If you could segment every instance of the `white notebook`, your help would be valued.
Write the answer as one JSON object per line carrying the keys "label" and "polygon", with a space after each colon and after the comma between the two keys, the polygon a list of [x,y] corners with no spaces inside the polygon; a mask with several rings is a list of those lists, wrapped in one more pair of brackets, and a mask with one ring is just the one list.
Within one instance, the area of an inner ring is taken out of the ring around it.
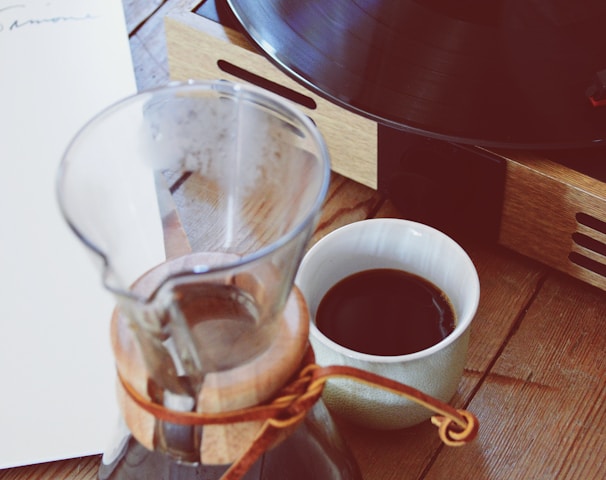
{"label": "white notebook", "polygon": [[58,165],[68,142],[85,122],[106,106],[136,91],[122,4],[120,0],[0,0],[0,395],[0,468],[36,463],[98,453],[108,447],[118,416],[115,398],[115,376],[109,340],[109,320],[114,301],[102,288],[101,279],[88,254],[63,221],[56,202],[55,179]]}

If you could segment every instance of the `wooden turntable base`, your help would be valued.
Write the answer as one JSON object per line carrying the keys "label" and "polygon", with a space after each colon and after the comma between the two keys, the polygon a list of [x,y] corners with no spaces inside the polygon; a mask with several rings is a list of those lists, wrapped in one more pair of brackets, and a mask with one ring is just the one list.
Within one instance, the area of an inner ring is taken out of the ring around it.
{"label": "wooden turntable base", "polygon": [[[498,237],[498,243],[606,291],[606,185],[603,181],[572,169],[535,152],[515,150],[486,149],[477,147],[484,152],[501,158],[506,164],[503,191],[503,202]],[[222,79],[256,84],[293,101],[315,121],[324,136],[331,154],[333,171],[374,189],[378,189],[378,155],[377,146],[378,124],[342,108],[308,90],[285,74],[265,57],[257,52],[241,32],[193,12],[193,8],[175,11],[167,16],[165,24],[171,78],[175,80],[200,79]]]}

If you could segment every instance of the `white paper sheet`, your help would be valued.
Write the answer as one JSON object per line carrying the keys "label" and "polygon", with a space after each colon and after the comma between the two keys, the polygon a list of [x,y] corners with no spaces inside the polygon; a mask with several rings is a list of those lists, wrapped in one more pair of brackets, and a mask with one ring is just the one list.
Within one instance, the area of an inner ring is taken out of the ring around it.
{"label": "white paper sheet", "polygon": [[55,194],[56,171],[66,145],[83,123],[104,107],[136,90],[121,0],[0,0],[0,377],[0,468],[98,453],[107,447],[118,416],[115,399],[113,362],[109,342],[109,320],[114,301],[102,288],[99,274],[82,246],[69,230],[60,215]]}

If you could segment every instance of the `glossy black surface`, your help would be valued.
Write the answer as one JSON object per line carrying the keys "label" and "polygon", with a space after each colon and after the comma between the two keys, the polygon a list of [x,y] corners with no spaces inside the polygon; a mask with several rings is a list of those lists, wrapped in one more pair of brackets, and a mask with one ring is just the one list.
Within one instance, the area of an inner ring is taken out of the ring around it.
{"label": "glossy black surface", "polygon": [[606,143],[606,107],[593,107],[586,96],[597,72],[606,69],[606,2],[598,0],[463,0],[457,2],[439,0],[227,0],[231,9],[252,41],[278,66],[312,90],[338,104],[388,126],[440,139],[479,145],[550,149],[602,146]]}

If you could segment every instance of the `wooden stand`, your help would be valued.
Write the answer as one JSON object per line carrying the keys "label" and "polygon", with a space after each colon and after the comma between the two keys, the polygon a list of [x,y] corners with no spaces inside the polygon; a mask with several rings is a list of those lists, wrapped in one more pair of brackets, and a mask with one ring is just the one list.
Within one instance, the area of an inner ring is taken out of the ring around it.
{"label": "wooden stand", "polygon": [[529,152],[492,151],[507,161],[504,202],[500,228],[499,243],[503,245],[602,289],[606,289],[606,184],[600,181]]}
{"label": "wooden stand", "polygon": [[372,188],[377,189],[377,123],[347,111],[312,93],[287,76],[251,47],[247,40],[241,33],[189,11],[177,11],[167,16],[165,23],[170,73],[173,80],[202,79],[225,79],[256,84],[294,101],[301,110],[311,117],[322,132],[330,152],[333,170]]}
{"label": "wooden stand", "polygon": [[[602,289],[606,289],[606,184],[587,175],[575,171],[533,153],[490,149],[489,153],[502,157],[507,164],[504,191],[504,200],[498,242],[503,245]],[[294,101],[315,121],[326,139],[332,158],[332,170],[371,188],[378,189],[377,124],[333,104],[309,91],[286,75],[253,48],[243,34],[186,9],[173,12],[165,19],[170,75],[174,80],[223,78],[233,81],[255,83]]]}

